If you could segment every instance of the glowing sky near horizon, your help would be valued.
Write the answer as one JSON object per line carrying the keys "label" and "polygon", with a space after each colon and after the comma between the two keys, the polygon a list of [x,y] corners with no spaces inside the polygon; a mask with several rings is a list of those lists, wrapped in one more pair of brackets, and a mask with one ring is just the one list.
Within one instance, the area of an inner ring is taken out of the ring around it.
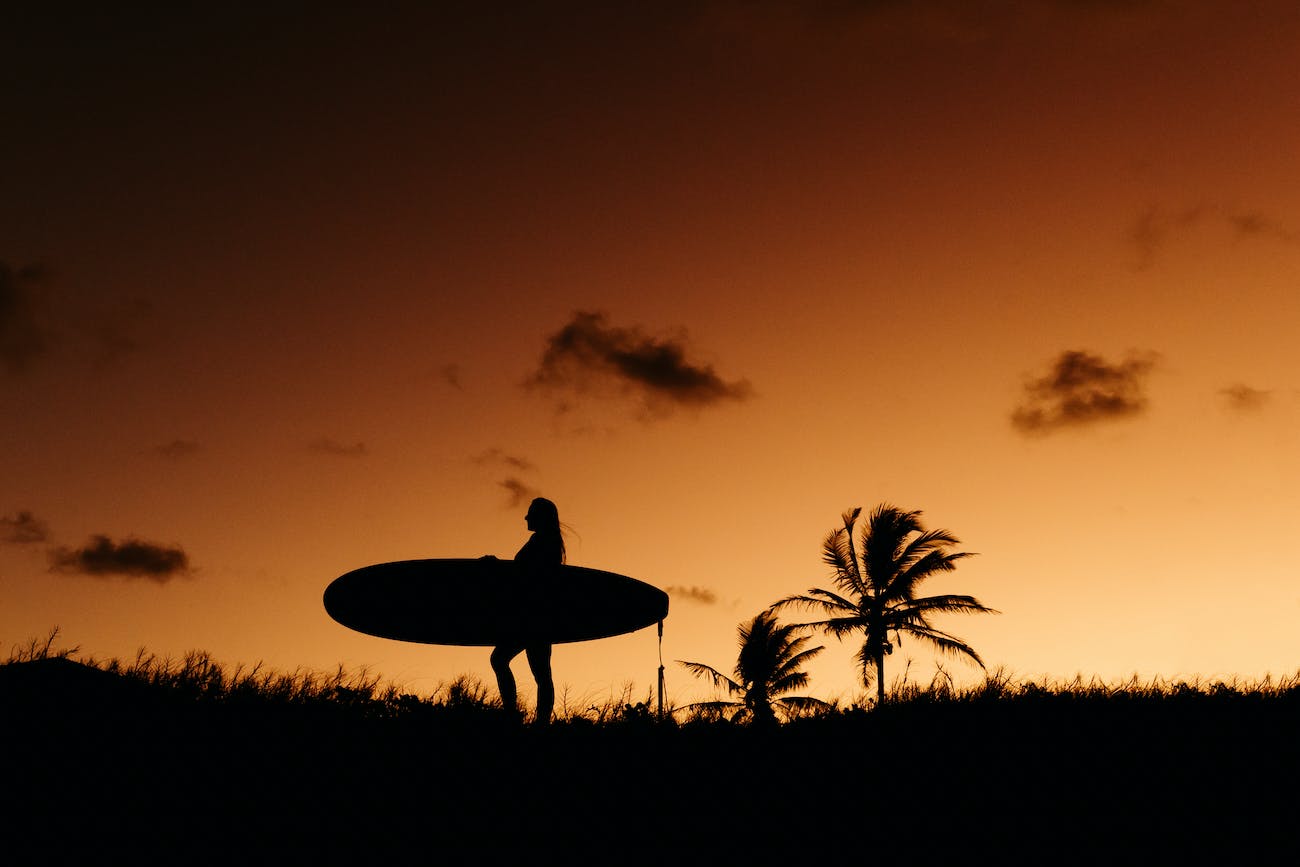
{"label": "glowing sky near horizon", "polygon": [[[0,140],[0,642],[17,645],[59,627],[63,642],[99,658],[206,650],[221,660],[287,669],[363,665],[418,692],[467,674],[492,682],[485,649],[406,645],[352,633],[327,618],[319,597],[331,578],[367,563],[422,557],[509,556],[524,542],[527,498],[548,495],[570,528],[570,562],[632,575],[671,591],[663,648],[670,701],[710,696],[672,660],[734,665],[737,625],[780,597],[828,584],[819,545],[847,508],[893,502],[954,533],[974,556],[926,589],[972,594],[1002,614],[941,621],[995,665],[1025,677],[1286,677],[1300,669],[1300,557],[1290,549],[1300,515],[1300,67],[1300,8],[1287,2],[700,2],[659,4],[564,3],[488,13],[469,3],[319,10],[308,4],[86,12],[33,7],[0,11],[0,86],[8,132]],[[652,630],[555,649],[560,703],[576,709],[629,687],[640,698],[653,688],[660,650]],[[852,644],[823,640],[809,693],[827,699],[857,695]],[[886,671],[928,681],[934,655],[907,642]],[[942,665],[962,680],[979,673],[955,659]]]}

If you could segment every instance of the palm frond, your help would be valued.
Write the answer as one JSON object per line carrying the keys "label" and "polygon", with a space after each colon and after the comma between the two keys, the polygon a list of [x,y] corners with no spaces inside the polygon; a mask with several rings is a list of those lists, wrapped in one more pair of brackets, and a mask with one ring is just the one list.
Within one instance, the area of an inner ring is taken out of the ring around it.
{"label": "palm frond", "polygon": [[870,652],[868,643],[864,642],[854,654],[854,658],[860,669],[862,682],[864,686],[869,687],[874,680],[874,674],[875,658]]}
{"label": "palm frond", "polygon": [[824,646],[819,646],[805,650],[797,650],[809,640],[804,637],[791,644],[789,649],[799,651],[782,659],[776,669],[775,676],[781,678],[802,668],[804,664],[824,651]]}
{"label": "palm frond", "polygon": [[838,584],[854,591],[859,591],[866,587],[865,579],[860,566],[860,560],[853,541],[854,528],[861,513],[861,507],[855,507],[842,515],[843,535],[849,560],[852,565],[851,573],[841,576]]}
{"label": "palm frond", "polygon": [[925,625],[914,627],[908,630],[907,634],[927,642],[942,652],[951,655],[968,657],[981,667],[985,667],[984,663],[976,651],[963,641],[957,637]]}
{"label": "palm frond", "polygon": [[703,701],[680,706],[677,710],[684,711],[702,711],[706,713],[722,716],[726,711],[736,709],[744,710],[743,704],[739,702],[713,701]]}
{"label": "palm frond", "polygon": [[696,662],[676,660],[678,664],[686,668],[694,677],[711,679],[714,688],[725,688],[729,694],[735,695],[744,694],[744,687],[710,666]]}
{"label": "palm frond", "polygon": [[829,614],[833,614],[837,612],[857,612],[859,608],[859,603],[832,591],[821,588],[811,588],[804,594],[789,596],[777,601],[770,606],[768,610],[774,612],[787,607],[795,606],[822,611]]}
{"label": "palm frond", "polygon": [[823,620],[806,622],[797,625],[804,628],[820,630],[838,638],[857,632],[867,630],[867,620],[860,616],[851,616],[849,617],[835,617]]}
{"label": "palm frond", "polygon": [[900,568],[905,570],[918,560],[933,551],[941,551],[960,544],[960,540],[948,531],[943,529],[927,530],[918,528],[917,534],[908,542],[900,553],[899,558]]}
{"label": "palm frond", "polygon": [[807,687],[811,681],[810,674],[796,670],[773,680],[770,690],[770,694],[775,697],[784,695],[790,692]]}
{"label": "palm frond", "polygon": [[833,571],[832,578],[836,585],[850,592],[859,592],[864,586],[860,569],[852,542],[852,534],[843,530],[831,531],[823,542],[823,562],[832,567]]}
{"label": "palm frond", "polygon": [[920,532],[919,511],[905,511],[888,504],[880,504],[871,514],[862,532],[862,558],[866,572],[865,581],[876,593],[883,593],[896,577],[899,571],[899,564],[908,536],[915,532]]}
{"label": "palm frond", "polygon": [[805,696],[790,696],[778,699],[774,702],[787,711],[805,712],[831,709],[832,705],[822,700]]}
{"label": "palm frond", "polygon": [[906,598],[914,594],[916,586],[922,581],[940,572],[948,572],[956,569],[956,561],[968,557],[975,555],[971,552],[945,552],[937,549],[925,552],[921,557],[899,572],[890,589],[890,595],[895,598]]}
{"label": "palm frond", "polygon": [[913,599],[898,608],[926,613],[934,612],[947,613],[986,613],[997,614],[1002,612],[984,605],[972,596],[966,595],[946,594]]}

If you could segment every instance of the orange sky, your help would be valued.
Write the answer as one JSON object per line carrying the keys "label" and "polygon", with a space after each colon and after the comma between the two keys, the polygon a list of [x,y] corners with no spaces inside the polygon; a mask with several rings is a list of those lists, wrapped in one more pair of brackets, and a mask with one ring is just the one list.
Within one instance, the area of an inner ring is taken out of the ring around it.
{"label": "orange sky", "polygon": [[[1298,557],[1288,549],[1299,517],[1300,340],[1299,10],[1291,3],[1032,2],[752,3],[700,1],[653,10],[585,2],[499,15],[447,5],[326,13],[288,2],[255,12],[0,12],[6,133],[0,143],[0,385],[0,640],[11,646],[61,627],[64,642],[98,658],[204,649],[222,660],[286,669],[365,665],[417,692],[469,673],[491,681],[486,649],[404,645],[350,632],[327,618],[319,596],[333,576],[374,561],[513,553],[523,541],[526,497],[550,496],[571,528],[570,562],[633,575],[673,593],[662,649],[672,701],[708,695],[673,659],[732,668],[736,626],[778,598],[828,583],[819,545],[846,508],[893,502],[956,534],[977,556],[926,589],[971,594],[1003,613],[938,623],[969,641],[988,663],[1027,677],[1285,677],[1300,668]],[[555,672],[570,708],[652,689],[660,650],[653,631],[555,649]],[[131,539],[184,554],[190,569],[162,580],[86,572],[84,552],[102,534],[115,554]],[[856,696],[853,645],[833,641],[812,667],[814,696]],[[531,388],[552,338],[573,324],[589,352],[555,356],[549,388]],[[909,642],[886,671],[928,681],[934,656]],[[610,367],[619,351],[647,367]]]}

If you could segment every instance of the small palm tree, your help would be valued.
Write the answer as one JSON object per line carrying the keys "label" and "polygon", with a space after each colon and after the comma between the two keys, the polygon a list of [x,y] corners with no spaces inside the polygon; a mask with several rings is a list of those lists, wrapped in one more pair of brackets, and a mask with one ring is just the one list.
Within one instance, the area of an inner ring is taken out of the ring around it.
{"label": "small palm tree", "polygon": [[804,688],[809,682],[809,675],[801,670],[803,664],[824,650],[822,646],[804,649],[808,637],[792,637],[796,628],[792,625],[778,625],[774,612],[765,611],[738,627],[740,650],[734,672],[735,680],[702,663],[676,660],[695,676],[711,678],[715,688],[723,688],[734,699],[703,702],[687,705],[682,709],[698,709],[721,713],[731,708],[738,709],[732,720],[767,726],[776,722],[775,704],[787,717],[792,713],[830,707],[827,703],[811,697],[784,695],[792,690]]}
{"label": "small palm tree", "polygon": [[876,506],[861,531],[860,549],[853,540],[861,508],[855,508],[842,515],[843,526],[829,533],[823,544],[823,560],[834,569],[835,590],[817,588],[778,601],[769,609],[775,611],[788,606],[800,606],[825,612],[827,619],[796,625],[802,628],[817,628],[838,637],[860,632],[866,638],[855,657],[861,666],[864,686],[876,681],[878,704],[885,702],[884,660],[904,633],[929,643],[942,652],[966,656],[984,668],[979,655],[963,641],[932,626],[928,618],[934,613],[999,613],[967,595],[945,595],[917,598],[916,589],[922,581],[940,572],[952,571],[957,561],[972,554],[948,551],[960,541],[946,530],[924,530],[919,511],[905,511],[887,503]]}

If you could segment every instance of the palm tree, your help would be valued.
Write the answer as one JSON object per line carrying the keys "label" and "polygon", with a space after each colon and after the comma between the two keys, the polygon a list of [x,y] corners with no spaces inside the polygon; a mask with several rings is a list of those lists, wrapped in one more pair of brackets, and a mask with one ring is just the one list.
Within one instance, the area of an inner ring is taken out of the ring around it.
{"label": "palm tree", "polygon": [[977,653],[963,641],[932,626],[928,618],[934,613],[999,613],[967,595],[944,595],[916,598],[917,585],[937,573],[955,570],[956,561],[972,554],[948,551],[960,541],[946,530],[924,530],[919,511],[905,511],[884,502],[874,509],[861,531],[860,548],[854,544],[854,531],[861,512],[860,506],[842,514],[843,527],[830,532],[823,543],[823,561],[832,567],[835,590],[812,588],[804,594],[787,597],[770,606],[773,611],[792,605],[823,611],[827,619],[795,625],[802,628],[818,628],[837,637],[862,632],[865,640],[855,657],[861,666],[864,685],[871,685],[873,668],[879,706],[885,702],[884,659],[905,634],[932,644],[942,652],[966,656],[983,668],[984,664]]}
{"label": "palm tree", "polygon": [[796,627],[792,625],[778,625],[774,612],[765,611],[738,627],[740,650],[734,672],[735,680],[702,663],[676,660],[695,676],[711,678],[715,688],[724,688],[733,699],[688,704],[684,709],[699,709],[720,713],[731,708],[738,709],[733,721],[750,721],[758,726],[776,723],[775,704],[788,717],[791,713],[830,707],[826,703],[812,697],[783,695],[808,684],[810,676],[801,670],[803,665],[822,651],[824,647],[804,649],[808,637],[793,637]]}

